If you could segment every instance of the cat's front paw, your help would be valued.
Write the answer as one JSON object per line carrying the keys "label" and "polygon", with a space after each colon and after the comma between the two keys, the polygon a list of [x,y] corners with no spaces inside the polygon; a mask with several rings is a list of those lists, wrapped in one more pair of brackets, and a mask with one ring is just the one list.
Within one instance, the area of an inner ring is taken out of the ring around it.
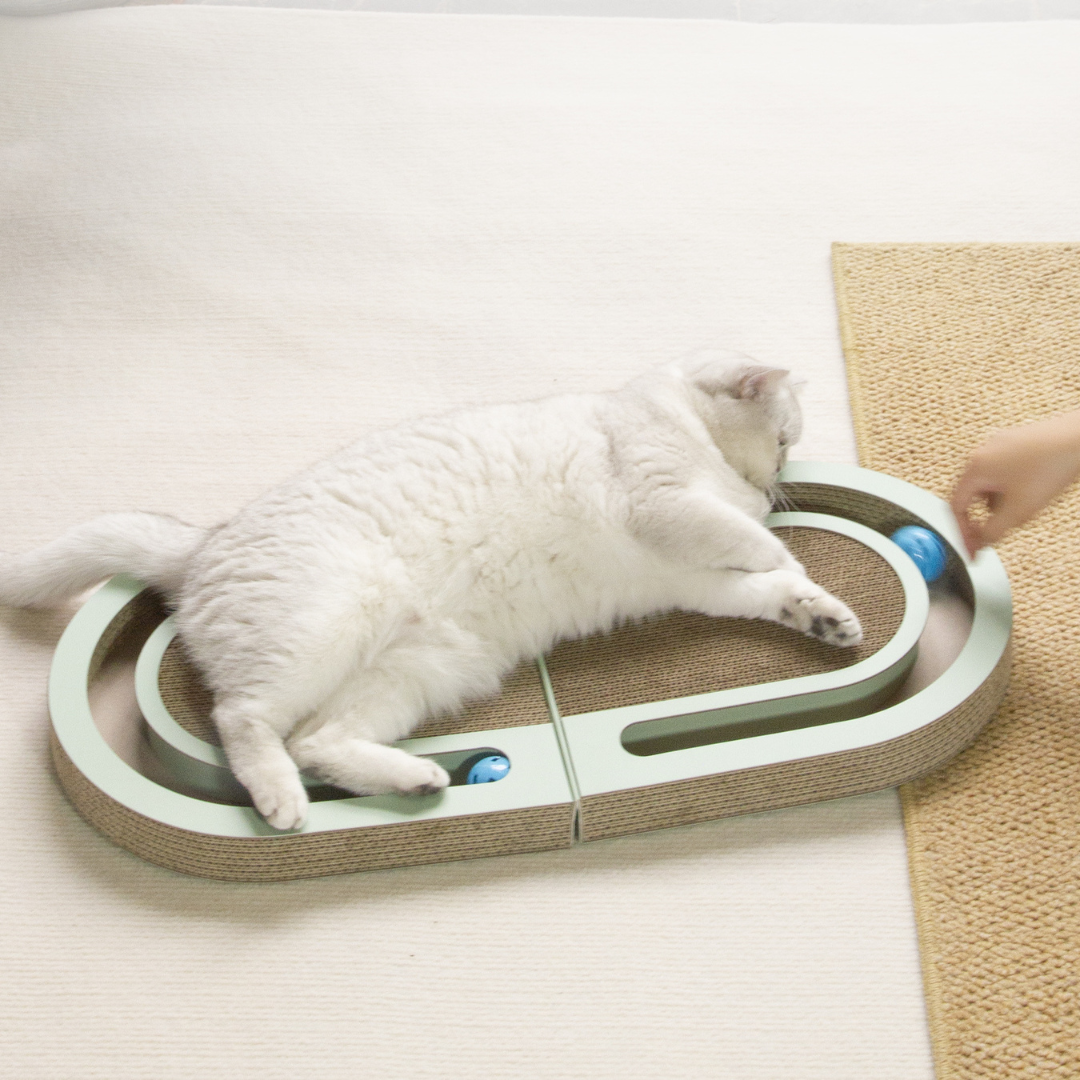
{"label": "cat's front paw", "polygon": [[862,630],[859,621],[852,611],[838,599],[808,582],[810,589],[802,595],[793,595],[786,598],[780,610],[778,621],[826,643],[840,647],[850,647],[858,644],[862,639]]}
{"label": "cat's front paw", "polygon": [[436,794],[446,788],[450,782],[450,777],[446,770],[430,759],[410,756],[395,778],[395,789],[399,795],[427,795]]}

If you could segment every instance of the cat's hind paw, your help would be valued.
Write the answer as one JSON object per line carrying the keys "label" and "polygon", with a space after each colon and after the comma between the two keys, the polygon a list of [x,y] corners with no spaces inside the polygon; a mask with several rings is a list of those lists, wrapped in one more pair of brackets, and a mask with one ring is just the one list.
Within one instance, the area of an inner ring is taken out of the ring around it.
{"label": "cat's hind paw", "polygon": [[282,831],[290,831],[300,828],[306,820],[309,803],[308,796],[302,784],[297,781],[295,785],[268,786],[257,792],[251,792],[256,808],[271,827]]}
{"label": "cat's hind paw", "polygon": [[409,767],[403,768],[395,779],[396,793],[404,795],[427,795],[436,794],[446,788],[450,782],[450,777],[446,770],[430,759],[409,756]]}

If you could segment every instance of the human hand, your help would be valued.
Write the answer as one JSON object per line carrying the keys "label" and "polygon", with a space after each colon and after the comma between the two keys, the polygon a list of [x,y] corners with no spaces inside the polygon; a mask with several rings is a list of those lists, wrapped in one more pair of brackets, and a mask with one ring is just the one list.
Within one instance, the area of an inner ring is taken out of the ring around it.
{"label": "human hand", "polygon": [[[973,556],[981,547],[998,542],[1009,530],[1031,520],[1080,476],[1080,410],[1036,423],[997,432],[973,453],[955,487],[950,502],[969,554]],[[984,500],[990,513],[984,521],[972,516],[972,509]]]}

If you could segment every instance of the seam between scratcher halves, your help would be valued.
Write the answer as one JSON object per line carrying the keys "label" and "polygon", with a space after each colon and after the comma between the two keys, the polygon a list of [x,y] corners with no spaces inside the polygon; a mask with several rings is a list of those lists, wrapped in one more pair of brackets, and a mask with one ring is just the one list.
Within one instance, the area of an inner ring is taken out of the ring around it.
{"label": "seam between scratcher halves", "polygon": [[581,842],[581,798],[580,789],[561,715],[557,705],[552,684],[545,660],[542,655],[535,658],[544,696],[554,729],[560,754],[573,800],[572,829],[572,843]]}

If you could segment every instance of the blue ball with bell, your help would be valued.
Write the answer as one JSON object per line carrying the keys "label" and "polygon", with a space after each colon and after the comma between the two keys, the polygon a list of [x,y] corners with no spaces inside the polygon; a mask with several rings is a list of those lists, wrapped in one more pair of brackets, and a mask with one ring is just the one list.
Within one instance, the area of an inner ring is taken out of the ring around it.
{"label": "blue ball with bell", "polygon": [[891,538],[913,561],[927,583],[935,582],[944,572],[947,560],[947,553],[943,541],[935,532],[920,526],[905,526],[895,531]]}
{"label": "blue ball with bell", "polygon": [[503,780],[510,770],[510,761],[503,755],[491,755],[481,759],[471,766],[465,783],[470,784],[488,783]]}

